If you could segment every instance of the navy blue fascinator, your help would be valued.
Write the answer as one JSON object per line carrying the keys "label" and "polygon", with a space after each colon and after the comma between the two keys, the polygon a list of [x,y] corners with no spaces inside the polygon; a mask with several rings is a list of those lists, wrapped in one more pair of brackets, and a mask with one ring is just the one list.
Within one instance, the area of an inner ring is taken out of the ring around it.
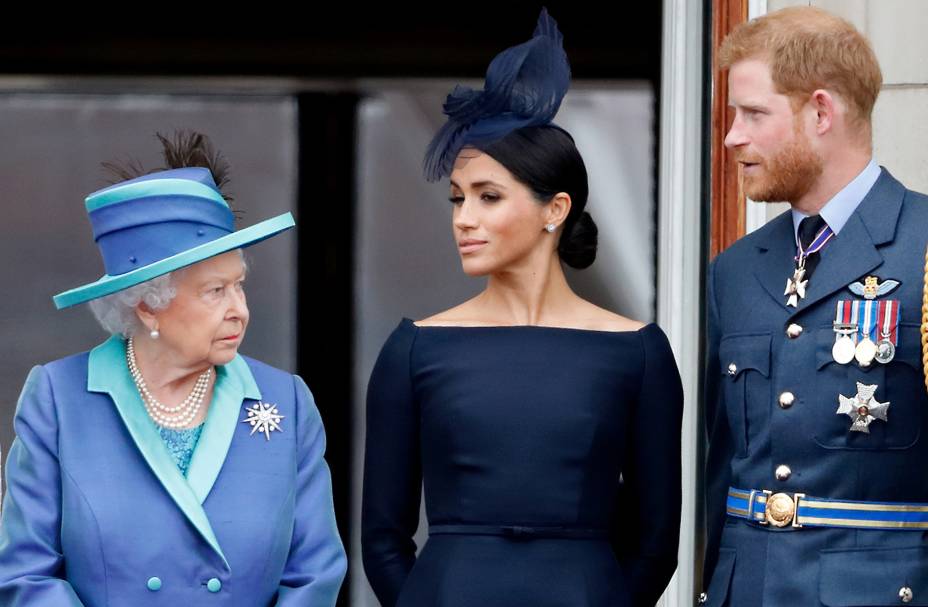
{"label": "navy blue fascinator", "polygon": [[429,181],[436,181],[450,174],[456,157],[462,148],[469,145],[478,147],[500,139],[512,131],[524,127],[549,124],[556,114],[570,83],[570,67],[562,44],[563,38],[554,19],[542,8],[533,37],[528,41],[505,50],[496,56],[488,67],[484,89],[479,91],[460,85],[456,86],[447,97],[442,110],[449,118],[432,140],[427,149],[424,162],[425,177]]}

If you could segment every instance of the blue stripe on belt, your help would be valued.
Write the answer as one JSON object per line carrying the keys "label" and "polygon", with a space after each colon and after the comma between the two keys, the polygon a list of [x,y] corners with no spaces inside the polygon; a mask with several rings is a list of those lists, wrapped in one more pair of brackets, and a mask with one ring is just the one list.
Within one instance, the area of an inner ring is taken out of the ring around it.
{"label": "blue stripe on belt", "polygon": [[779,527],[825,527],[900,530],[928,530],[928,504],[912,503],[838,500],[812,497],[799,493],[789,494],[758,490],[747,490],[730,488],[727,501],[727,514],[733,517],[745,519],[764,525]]}

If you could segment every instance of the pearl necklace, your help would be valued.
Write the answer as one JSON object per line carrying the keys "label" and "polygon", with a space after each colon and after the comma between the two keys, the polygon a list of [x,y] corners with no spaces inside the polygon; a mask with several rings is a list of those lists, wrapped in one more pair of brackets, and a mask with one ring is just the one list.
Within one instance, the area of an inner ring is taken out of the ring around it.
{"label": "pearl necklace", "polygon": [[173,407],[162,404],[149,391],[136,361],[133,340],[129,338],[126,351],[128,368],[146,409],[151,418],[158,424],[166,428],[177,429],[187,427],[197,415],[202,405],[209,386],[212,374],[212,366],[208,367],[198,378],[190,394],[178,405]]}

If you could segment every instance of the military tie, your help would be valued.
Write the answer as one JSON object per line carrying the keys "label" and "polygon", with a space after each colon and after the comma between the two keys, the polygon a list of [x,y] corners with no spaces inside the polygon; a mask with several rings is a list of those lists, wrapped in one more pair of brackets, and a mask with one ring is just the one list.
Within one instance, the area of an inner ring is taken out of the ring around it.
{"label": "military tie", "polygon": [[830,240],[834,234],[823,219],[816,215],[802,219],[798,228],[798,234],[799,242],[795,259],[796,263],[792,277],[788,279],[784,294],[787,298],[786,306],[797,307],[801,299],[805,297],[806,287],[809,281],[809,277],[819,261],[818,253]]}
{"label": "military tie", "polygon": [[[798,227],[798,234],[800,243],[804,251],[809,249],[818,233],[825,227],[826,222],[819,214],[803,218]],[[817,252],[810,252],[805,262],[805,279],[808,280],[814,271],[819,261],[820,257]]]}

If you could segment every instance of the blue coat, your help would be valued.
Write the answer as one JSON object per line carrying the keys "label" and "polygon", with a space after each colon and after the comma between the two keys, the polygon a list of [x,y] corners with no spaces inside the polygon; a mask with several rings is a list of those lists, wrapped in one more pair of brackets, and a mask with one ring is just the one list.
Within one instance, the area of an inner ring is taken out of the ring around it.
{"label": "blue coat", "polygon": [[[124,341],[114,337],[94,350],[32,369],[19,400],[14,423],[17,437],[9,453],[0,534],[0,604],[10,607],[33,606],[214,605],[252,607],[270,605],[333,606],[347,565],[334,520],[329,470],[323,458],[325,440],[322,422],[309,391],[300,378],[240,356],[218,370],[212,404],[186,478],[179,471],[143,407],[125,364]],[[280,430],[267,439],[243,422],[244,407],[259,401],[276,404],[283,417]]]}
{"label": "blue coat", "polygon": [[[728,486],[843,500],[928,503],[928,401],[922,368],[919,332],[928,226],[928,197],[906,189],[885,170],[833,241],[824,249],[798,309],[785,306],[784,286],[792,274],[795,245],[792,217],[788,211],[733,245],[711,264],[708,282],[709,343],[706,408],[709,445],[707,480],[708,546],[706,564],[709,605],[819,606],[901,604],[899,593],[904,586],[915,591],[911,605],[928,605],[928,542],[923,531],[794,527],[777,529],[725,515]],[[831,358],[835,335],[832,326],[838,300],[860,300],[847,287],[869,275],[901,281],[901,286],[881,299],[900,300],[901,321],[897,351],[893,362],[862,368],[855,363],[841,366]],[[877,386],[876,400],[890,402],[887,421],[873,421],[869,433],[850,432],[851,418],[837,414],[839,395],[855,396],[857,382]],[[790,467],[788,478],[777,479],[774,470],[783,465]]]}

